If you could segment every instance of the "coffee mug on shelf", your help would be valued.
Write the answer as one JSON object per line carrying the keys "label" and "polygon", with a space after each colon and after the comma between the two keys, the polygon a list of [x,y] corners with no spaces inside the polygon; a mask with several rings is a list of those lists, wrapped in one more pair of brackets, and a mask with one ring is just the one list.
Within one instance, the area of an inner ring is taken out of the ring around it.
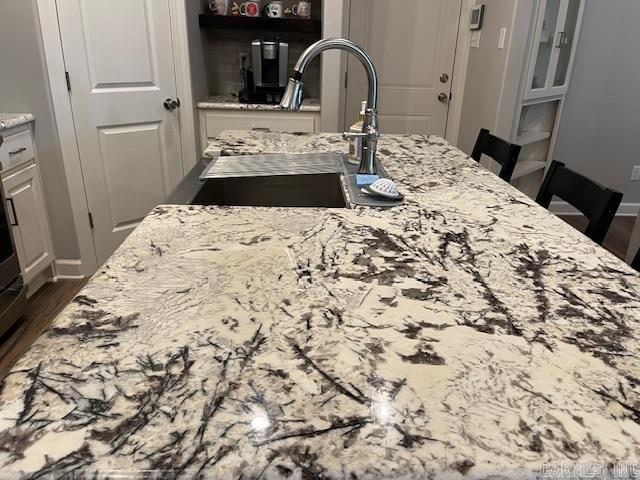
{"label": "coffee mug on shelf", "polygon": [[252,17],[256,17],[260,16],[260,4],[259,0],[250,0],[243,3],[239,5],[239,11],[240,15],[245,16]]}
{"label": "coffee mug on shelf", "polygon": [[215,15],[228,15],[229,11],[229,6],[230,0],[210,0],[208,4],[209,4],[209,10]]}
{"label": "coffee mug on shelf", "polygon": [[303,0],[292,6],[291,10],[294,15],[303,18],[307,19],[311,17],[311,2]]}
{"label": "coffee mug on shelf", "polygon": [[264,15],[268,17],[275,18],[279,18],[283,17],[284,9],[282,1],[278,0],[274,0],[265,6],[264,11]]}

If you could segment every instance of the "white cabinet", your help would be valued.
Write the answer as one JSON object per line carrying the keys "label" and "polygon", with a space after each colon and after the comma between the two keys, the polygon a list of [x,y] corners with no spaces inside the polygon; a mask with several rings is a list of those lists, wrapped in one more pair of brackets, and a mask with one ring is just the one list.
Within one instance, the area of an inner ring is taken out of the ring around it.
{"label": "white cabinet", "polygon": [[527,100],[563,95],[567,93],[569,79],[573,62],[584,5],[583,0],[540,0],[535,23],[532,49],[527,77],[527,86],[524,97]]}
{"label": "white cabinet", "polygon": [[11,224],[15,244],[24,282],[29,285],[54,262],[54,256],[42,185],[30,128],[4,133],[5,141],[0,152],[3,167],[2,178],[6,207]]}
{"label": "white cabinet", "polygon": [[545,171],[554,156],[554,150],[565,98],[569,90],[571,70],[577,47],[585,4],[585,0],[533,0],[525,2],[517,2],[514,15],[513,31],[529,31],[529,35],[512,35],[503,82],[503,92],[510,92],[501,98],[502,103],[496,119],[496,133],[521,146],[522,150],[512,178],[512,184],[534,199],[543,181]]}
{"label": "white cabinet", "polygon": [[34,163],[30,163],[23,168],[19,168],[3,178],[3,183],[7,205],[8,214],[12,225],[15,244],[25,283],[28,284],[53,263],[54,257],[38,166]]}
{"label": "white cabinet", "polygon": [[207,145],[225,130],[245,130],[283,132],[293,133],[298,132],[310,133],[317,132],[319,128],[320,118],[320,112],[302,112],[288,113],[276,111],[207,109],[200,108],[201,143],[202,151],[206,149]]}

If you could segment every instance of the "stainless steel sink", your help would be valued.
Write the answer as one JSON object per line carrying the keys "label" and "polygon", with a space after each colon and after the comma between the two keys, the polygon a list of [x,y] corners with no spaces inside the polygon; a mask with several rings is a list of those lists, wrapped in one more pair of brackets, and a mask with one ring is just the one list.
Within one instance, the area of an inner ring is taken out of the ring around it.
{"label": "stainless steel sink", "polygon": [[347,203],[342,188],[339,174],[335,173],[313,174],[248,177],[218,178],[205,180],[201,188],[190,203],[200,205],[250,206],[265,207],[308,207],[347,208]]}
{"label": "stainless steel sink", "polygon": [[342,173],[341,156],[337,154],[307,154],[299,155],[283,154],[281,155],[222,156],[210,163],[204,170],[201,165],[194,168],[166,201],[172,204],[276,207],[309,207],[346,208],[348,204],[342,187],[341,178]]}
{"label": "stainless steel sink", "polygon": [[[344,155],[311,153],[309,154],[287,154],[240,156],[222,156],[211,162],[205,169],[202,164],[195,166],[165,202],[169,204],[276,207],[306,207],[349,208],[351,204],[387,208],[403,203],[379,199],[363,194],[355,184],[357,167],[346,163]],[[381,174],[386,176],[384,169],[380,167]]]}

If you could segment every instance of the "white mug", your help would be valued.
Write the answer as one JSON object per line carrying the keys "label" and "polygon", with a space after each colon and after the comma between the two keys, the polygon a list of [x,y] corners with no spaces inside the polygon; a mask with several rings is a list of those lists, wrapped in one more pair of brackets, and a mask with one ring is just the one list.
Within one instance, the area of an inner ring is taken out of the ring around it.
{"label": "white mug", "polygon": [[274,0],[265,6],[264,12],[265,16],[275,18],[282,18],[284,9],[283,6],[283,2],[279,0]]}
{"label": "white mug", "polygon": [[291,10],[293,14],[302,18],[311,18],[311,2],[306,0],[302,0],[292,6]]}
{"label": "white mug", "polygon": [[211,12],[215,15],[227,15],[229,12],[229,0],[209,0],[209,8]]}

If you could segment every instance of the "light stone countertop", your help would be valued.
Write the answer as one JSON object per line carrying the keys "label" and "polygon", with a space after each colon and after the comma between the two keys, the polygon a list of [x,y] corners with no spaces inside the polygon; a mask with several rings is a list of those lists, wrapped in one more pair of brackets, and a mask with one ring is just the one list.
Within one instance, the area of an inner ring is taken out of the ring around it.
{"label": "light stone countertop", "polygon": [[[359,478],[540,478],[542,466],[640,461],[640,275],[439,137],[384,135],[380,142],[380,159],[407,197],[406,205],[392,209],[307,209],[162,206],[155,208],[16,366],[5,381],[0,396],[0,474],[18,478],[118,476],[122,478]],[[342,151],[344,143],[338,135],[296,135],[229,131],[213,146],[226,153]]]}
{"label": "light stone countertop", "polygon": [[[247,110],[281,111],[278,105],[260,104],[248,104],[240,103],[237,96],[230,94],[217,94],[209,97],[201,101],[197,105],[199,109]],[[320,100],[316,98],[305,98],[300,110],[303,112],[321,112]]]}
{"label": "light stone countertop", "polygon": [[34,121],[34,116],[30,113],[0,113],[0,133],[6,130],[20,126]]}

